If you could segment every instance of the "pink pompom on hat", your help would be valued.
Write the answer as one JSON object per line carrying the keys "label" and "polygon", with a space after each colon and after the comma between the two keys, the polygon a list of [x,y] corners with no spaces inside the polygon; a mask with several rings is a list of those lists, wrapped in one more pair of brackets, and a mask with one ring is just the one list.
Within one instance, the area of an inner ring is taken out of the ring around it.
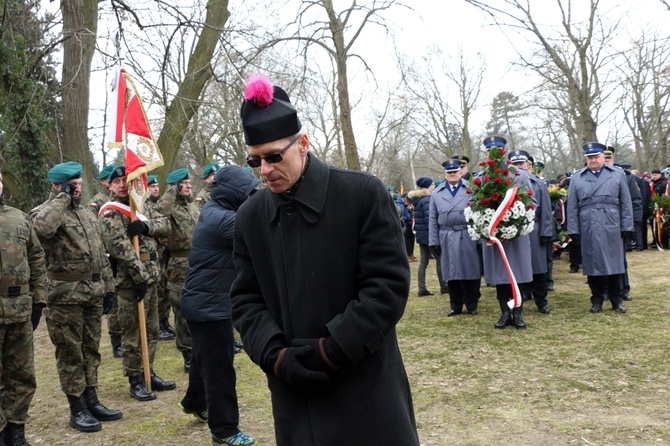
{"label": "pink pompom on hat", "polygon": [[295,108],[291,103],[287,93],[278,86],[273,86],[266,76],[257,73],[249,76],[245,84],[245,93],[241,108],[241,115],[245,138],[245,144],[250,145],[257,145],[292,136],[298,133],[302,127]]}

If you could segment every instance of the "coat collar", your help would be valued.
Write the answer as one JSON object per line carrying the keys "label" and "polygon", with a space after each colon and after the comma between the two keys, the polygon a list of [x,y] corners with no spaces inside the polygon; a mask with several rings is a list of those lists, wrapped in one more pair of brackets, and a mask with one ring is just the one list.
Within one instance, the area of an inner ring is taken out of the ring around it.
{"label": "coat collar", "polygon": [[314,224],[323,212],[325,204],[330,169],[328,165],[317,158],[308,151],[309,163],[301,183],[298,189],[292,199],[286,198],[284,195],[272,193],[268,188],[267,193],[269,198],[265,200],[268,220],[273,224],[278,217],[280,208],[282,204],[291,202],[296,204],[298,209],[305,220],[310,223]]}

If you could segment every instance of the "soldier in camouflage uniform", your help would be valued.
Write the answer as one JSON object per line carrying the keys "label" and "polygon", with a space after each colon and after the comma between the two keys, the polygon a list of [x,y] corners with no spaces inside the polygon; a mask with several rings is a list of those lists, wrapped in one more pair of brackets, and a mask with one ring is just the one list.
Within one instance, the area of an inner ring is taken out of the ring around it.
{"label": "soldier in camouflage uniform", "polygon": [[48,298],[45,314],[49,335],[54,346],[61,388],[66,395],[70,406],[70,425],[81,432],[95,432],[101,429],[100,421],[119,420],[122,416],[121,411],[108,409],[99,402],[96,390],[100,359],[99,346],[101,334],[101,315],[110,310],[114,299],[114,283],[111,270],[102,241],[100,230],[94,215],[81,205],[82,166],[74,161],[55,165],[48,173],[48,178],[53,186],[48,200],[31,211],[30,217],[46,254]]}
{"label": "soldier in camouflage uniform", "polygon": [[158,206],[160,214],[170,217],[171,229],[170,235],[159,240],[169,250],[169,259],[166,267],[168,296],[174,313],[176,334],[176,347],[182,353],[184,360],[184,369],[187,373],[190,368],[192,341],[190,331],[186,322],[180,314],[180,303],[194,229],[200,212],[192,201],[191,193],[192,188],[188,169],[182,168],[171,172],[167,177],[168,188],[159,201]]}
{"label": "soldier in camouflage uniform", "polygon": [[212,187],[212,182],[214,178],[216,173],[220,167],[218,163],[213,162],[208,164],[204,167],[202,176],[203,182],[203,188],[199,191],[194,200],[200,211],[205,203],[210,200],[211,193]]}
{"label": "soldier in camouflage uniform", "polygon": [[89,207],[94,213],[97,216],[103,204],[110,200],[109,199],[108,178],[115,166],[111,164],[104,167],[101,171],[98,177],[101,187],[101,191],[96,194],[91,200],[89,204]]}
{"label": "soldier in camouflage uniform", "polygon": [[[154,211],[147,209],[147,214],[141,214],[138,220],[131,222],[130,217],[129,196],[126,184],[125,166],[116,166],[109,177],[110,201],[103,206],[99,222],[105,246],[111,258],[117,261],[118,267],[116,279],[117,299],[119,310],[119,319],[122,329],[122,343],[124,376],[128,376],[130,384],[130,395],[141,402],[156,399],[156,394],[147,390],[144,383],[139,318],[137,301],[144,300],[148,351],[152,389],[158,391],[170,390],[177,387],[173,381],[165,381],[156,375],[153,369],[158,333],[158,314],[156,284],[160,279],[160,272],[157,255],[157,245],[153,236],[167,235],[170,231],[170,220]],[[138,236],[140,253],[138,258],[130,237]]]}
{"label": "soldier in camouflage uniform", "polygon": [[[160,280],[156,281],[156,286],[158,298],[158,309],[159,325],[158,340],[170,340],[175,339],[175,332],[169,321],[170,304],[167,293],[164,256],[166,251],[164,245],[158,244],[158,266],[160,269]],[[145,214],[149,215],[155,212],[158,213],[158,201],[160,197],[160,188],[158,182],[158,177],[155,175],[148,175],[148,186],[150,194],[144,205]]]}
{"label": "soldier in camouflage uniform", "polygon": [[[111,311],[107,314],[108,320],[108,333],[111,341],[113,357],[118,358],[122,358],[121,341],[121,335],[122,331],[118,319],[118,306],[115,298]],[[100,210],[103,205],[110,200],[110,193],[109,189],[108,178],[115,166],[111,164],[104,167],[98,177],[103,190],[94,196],[89,204],[89,208],[98,216]],[[112,268],[113,275],[116,276],[116,264],[114,260],[110,258],[110,264]]]}
{"label": "soldier in camouflage uniform", "polygon": [[44,253],[32,225],[25,214],[17,209],[4,205],[2,196],[3,190],[2,174],[0,173],[0,380],[0,446],[9,445],[28,445],[25,438],[24,426],[29,420],[28,412],[36,387],[34,364],[33,332],[38,326],[43,308],[46,304],[46,271]]}

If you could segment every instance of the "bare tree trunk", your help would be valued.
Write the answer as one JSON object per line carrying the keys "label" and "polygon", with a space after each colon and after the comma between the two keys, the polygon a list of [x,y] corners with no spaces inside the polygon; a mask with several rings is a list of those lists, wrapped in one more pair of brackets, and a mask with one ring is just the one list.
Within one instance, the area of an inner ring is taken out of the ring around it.
{"label": "bare tree trunk", "polygon": [[61,10],[63,18],[63,57],[62,80],[62,123],[63,143],[61,151],[62,155],[62,161],[76,161],[82,164],[84,181],[82,193],[84,197],[89,197],[91,188],[94,183],[92,173],[93,157],[89,148],[88,135],[88,115],[89,107],[91,63],[95,47],[98,19],[98,0],[61,0]]}
{"label": "bare tree trunk", "polygon": [[158,139],[158,146],[163,156],[165,164],[161,170],[163,175],[173,170],[176,157],[191,119],[198,109],[200,96],[212,74],[210,63],[226,22],[230,15],[228,8],[228,0],[208,0],[207,7],[207,14],[204,26],[195,48],[189,60],[187,71],[175,97],[166,111],[165,122]]}

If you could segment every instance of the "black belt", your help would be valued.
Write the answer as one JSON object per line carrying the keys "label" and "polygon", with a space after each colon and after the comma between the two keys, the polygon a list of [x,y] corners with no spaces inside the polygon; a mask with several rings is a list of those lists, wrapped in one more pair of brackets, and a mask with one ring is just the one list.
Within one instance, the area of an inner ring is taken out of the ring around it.
{"label": "black belt", "polygon": [[29,287],[28,283],[23,285],[17,285],[4,287],[0,287],[0,296],[13,297],[19,296],[28,292],[29,292]]}

